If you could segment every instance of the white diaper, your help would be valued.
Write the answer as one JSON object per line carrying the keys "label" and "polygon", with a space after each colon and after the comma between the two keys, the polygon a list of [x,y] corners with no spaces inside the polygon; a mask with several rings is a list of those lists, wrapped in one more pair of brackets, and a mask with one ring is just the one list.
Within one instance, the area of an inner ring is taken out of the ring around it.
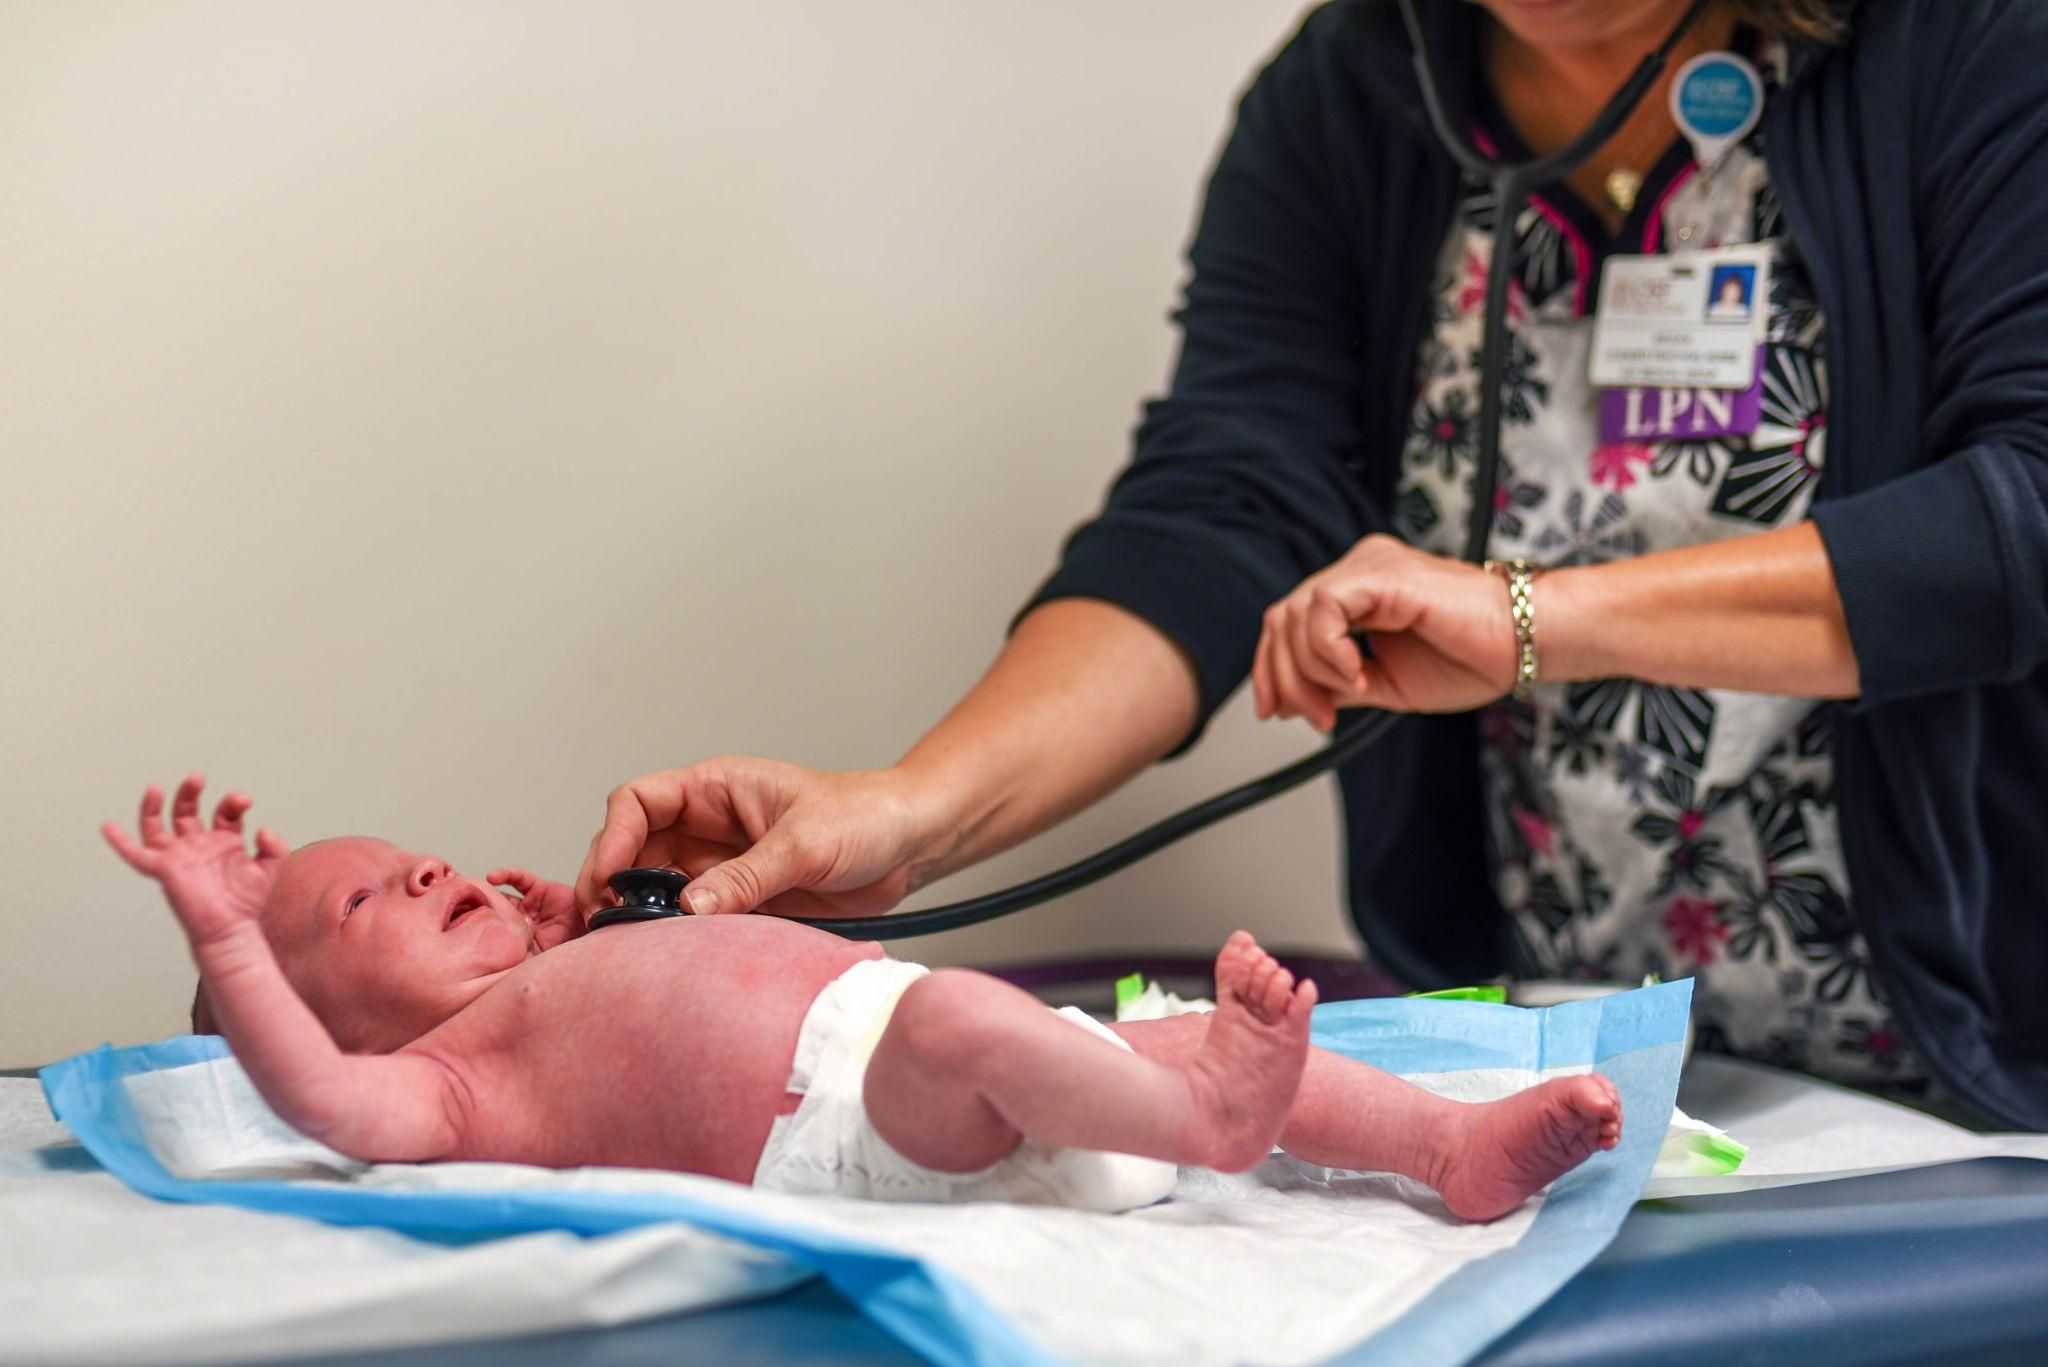
{"label": "white diaper", "polygon": [[[1045,1145],[1028,1139],[1002,1160],[978,1173],[956,1174],[932,1170],[903,1157],[875,1131],[864,1108],[863,1083],[868,1063],[904,990],[930,970],[920,965],[886,958],[858,963],[827,986],[810,1007],[801,1028],[788,1089],[803,1098],[795,1112],[775,1120],[753,1177],[756,1188],[812,1195],[847,1195],[886,1200],[943,1202],[992,1201],[1062,1206],[1113,1213],[1151,1204],[1172,1194],[1178,1174],[1174,1165],[1141,1157]],[[1057,1014],[1127,1050],[1126,1042],[1076,1008],[1065,1007]]]}

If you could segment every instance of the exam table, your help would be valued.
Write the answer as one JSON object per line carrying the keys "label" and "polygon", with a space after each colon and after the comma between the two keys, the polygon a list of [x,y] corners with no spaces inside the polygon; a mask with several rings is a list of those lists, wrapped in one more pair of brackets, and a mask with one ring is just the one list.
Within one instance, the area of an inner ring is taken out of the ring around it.
{"label": "exam table", "polygon": [[[1631,1213],[1613,1244],[1552,1300],[1480,1360],[1497,1364],[1916,1362],[2017,1363],[2048,1359],[2048,1163],[2016,1159],[1987,1159],[1796,1187],[1649,1203]],[[295,1360],[348,1367],[465,1367],[469,1364],[634,1364],[659,1362],[908,1364],[919,1361],[821,1285],[815,1282],[770,1300],[590,1332]],[[1680,1105],[1712,1115],[1715,1099],[1689,1086]]]}

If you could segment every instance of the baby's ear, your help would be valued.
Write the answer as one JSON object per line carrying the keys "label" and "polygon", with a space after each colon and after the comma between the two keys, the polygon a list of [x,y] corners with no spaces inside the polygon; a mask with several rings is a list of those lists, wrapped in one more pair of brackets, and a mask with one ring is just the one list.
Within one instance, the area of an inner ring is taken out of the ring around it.
{"label": "baby's ear", "polygon": [[219,1033],[207,996],[203,979],[197,984],[191,1010],[191,1029],[194,1034],[215,1034]]}

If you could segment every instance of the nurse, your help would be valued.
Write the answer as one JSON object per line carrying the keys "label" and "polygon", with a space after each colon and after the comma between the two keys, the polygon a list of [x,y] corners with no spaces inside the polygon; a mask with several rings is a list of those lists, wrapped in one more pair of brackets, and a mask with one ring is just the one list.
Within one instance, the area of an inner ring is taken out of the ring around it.
{"label": "nurse", "polygon": [[[1588,164],[1535,193],[1513,223],[1498,479],[1480,523],[1492,567],[1457,559],[1474,506],[1483,296],[1492,268],[1493,197],[1432,136],[1399,6],[1386,0],[1343,0],[1319,9],[1248,89],[1200,214],[1171,390],[1148,407],[1132,456],[1098,517],[1078,530],[983,681],[894,767],[843,774],[737,757],[651,774],[615,791],[579,883],[587,907],[613,870],[653,861],[703,874],[688,893],[699,913],[868,914],[1071,815],[1179,748],[1249,675],[1260,715],[1331,729],[1356,706],[1413,714],[1342,773],[1352,916],[1376,961],[1419,988],[1514,975],[1695,978],[1701,1043],[1843,1081],[1937,1091],[2004,1124],[2048,1129],[2048,312],[2048,14],[2019,0],[1719,0],[1687,27],[1660,82]],[[1518,160],[1566,145],[1691,8],[1681,0],[1420,0],[1451,118],[1491,155]]]}

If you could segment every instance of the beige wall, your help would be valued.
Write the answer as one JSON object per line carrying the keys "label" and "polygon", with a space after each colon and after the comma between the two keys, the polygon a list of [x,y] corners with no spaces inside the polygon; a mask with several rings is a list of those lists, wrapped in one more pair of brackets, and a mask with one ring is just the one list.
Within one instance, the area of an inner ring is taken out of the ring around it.
{"label": "beige wall", "polygon": [[[258,796],[257,813],[297,842],[350,830],[389,835],[478,871],[499,860],[572,873],[614,782],[725,749],[846,767],[890,760],[984,667],[1010,614],[1119,463],[1139,399],[1161,382],[1189,212],[1237,90],[1293,22],[1302,0],[786,0],[781,4],[0,3],[0,775],[0,1066],[178,1029],[189,984],[182,943],[158,898],[100,845],[94,825],[191,766]],[[907,950],[958,962],[1105,946],[1208,948],[1239,922],[1300,945],[1342,947],[1330,794],[1315,788],[1031,918]],[[1254,728],[1241,698],[1203,750],[1036,844],[925,895],[927,902],[1027,875],[1309,745],[1305,728]]]}

